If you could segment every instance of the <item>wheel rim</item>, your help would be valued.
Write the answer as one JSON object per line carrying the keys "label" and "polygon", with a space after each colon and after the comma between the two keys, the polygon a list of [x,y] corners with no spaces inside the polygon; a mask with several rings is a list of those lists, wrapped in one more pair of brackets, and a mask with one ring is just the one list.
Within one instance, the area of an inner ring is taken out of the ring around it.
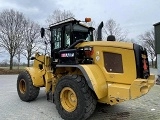
{"label": "wheel rim", "polygon": [[71,112],[75,110],[77,106],[77,98],[76,93],[73,91],[74,90],[68,87],[64,87],[66,88],[63,88],[60,94],[60,98],[61,104],[64,109],[69,112]]}
{"label": "wheel rim", "polygon": [[26,91],[26,83],[24,79],[21,79],[19,83],[19,89],[22,94],[24,94]]}

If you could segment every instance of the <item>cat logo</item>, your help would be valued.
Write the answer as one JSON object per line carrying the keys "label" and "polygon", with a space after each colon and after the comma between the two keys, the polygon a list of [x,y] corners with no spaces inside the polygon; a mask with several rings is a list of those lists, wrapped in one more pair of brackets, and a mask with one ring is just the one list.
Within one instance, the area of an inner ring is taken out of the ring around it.
{"label": "cat logo", "polygon": [[61,57],[74,57],[74,53],[63,53],[62,52]]}

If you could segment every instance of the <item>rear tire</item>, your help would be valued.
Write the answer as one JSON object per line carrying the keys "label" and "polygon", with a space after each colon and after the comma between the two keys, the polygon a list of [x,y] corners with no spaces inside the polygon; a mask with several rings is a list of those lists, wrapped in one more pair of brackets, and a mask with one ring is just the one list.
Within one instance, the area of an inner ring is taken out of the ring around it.
{"label": "rear tire", "polygon": [[66,120],[84,120],[91,116],[94,111],[96,107],[97,100],[95,95],[93,91],[89,88],[87,83],[84,77],[83,76],[75,75],[69,75],[61,78],[57,84],[56,87],[54,95],[54,98],[56,106],[57,109],[62,118]]}
{"label": "rear tire", "polygon": [[29,75],[28,71],[24,71],[20,73],[17,80],[17,91],[19,96],[22,101],[26,101],[27,102],[35,100],[39,94],[39,87],[35,87],[33,84],[30,74]]}

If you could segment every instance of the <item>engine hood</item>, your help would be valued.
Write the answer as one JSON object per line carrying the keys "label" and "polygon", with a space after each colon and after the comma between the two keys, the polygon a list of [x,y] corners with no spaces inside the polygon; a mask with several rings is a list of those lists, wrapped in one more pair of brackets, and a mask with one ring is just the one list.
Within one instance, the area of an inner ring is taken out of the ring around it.
{"label": "engine hood", "polygon": [[90,42],[86,41],[88,42],[83,42],[75,46],[78,47],[91,46],[92,47],[96,46],[109,47],[123,48],[126,49],[133,49],[133,43],[122,42],[118,42],[114,41],[115,42],[111,41],[94,41]]}

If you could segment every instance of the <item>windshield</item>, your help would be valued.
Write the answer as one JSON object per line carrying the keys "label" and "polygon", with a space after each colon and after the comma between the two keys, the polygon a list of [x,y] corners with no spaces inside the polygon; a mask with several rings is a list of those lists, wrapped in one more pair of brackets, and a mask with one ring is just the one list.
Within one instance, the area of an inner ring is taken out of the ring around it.
{"label": "windshield", "polygon": [[86,27],[78,24],[74,24],[76,25],[73,25],[73,37],[75,41],[80,39],[84,39],[88,41],[91,41],[92,36],[91,38],[92,35],[92,32],[88,30],[90,29]]}
{"label": "windshield", "polygon": [[77,32],[79,31],[75,32],[74,30],[73,35],[73,37],[75,41],[80,39],[84,39],[88,41],[91,41],[91,35],[87,32]]}

